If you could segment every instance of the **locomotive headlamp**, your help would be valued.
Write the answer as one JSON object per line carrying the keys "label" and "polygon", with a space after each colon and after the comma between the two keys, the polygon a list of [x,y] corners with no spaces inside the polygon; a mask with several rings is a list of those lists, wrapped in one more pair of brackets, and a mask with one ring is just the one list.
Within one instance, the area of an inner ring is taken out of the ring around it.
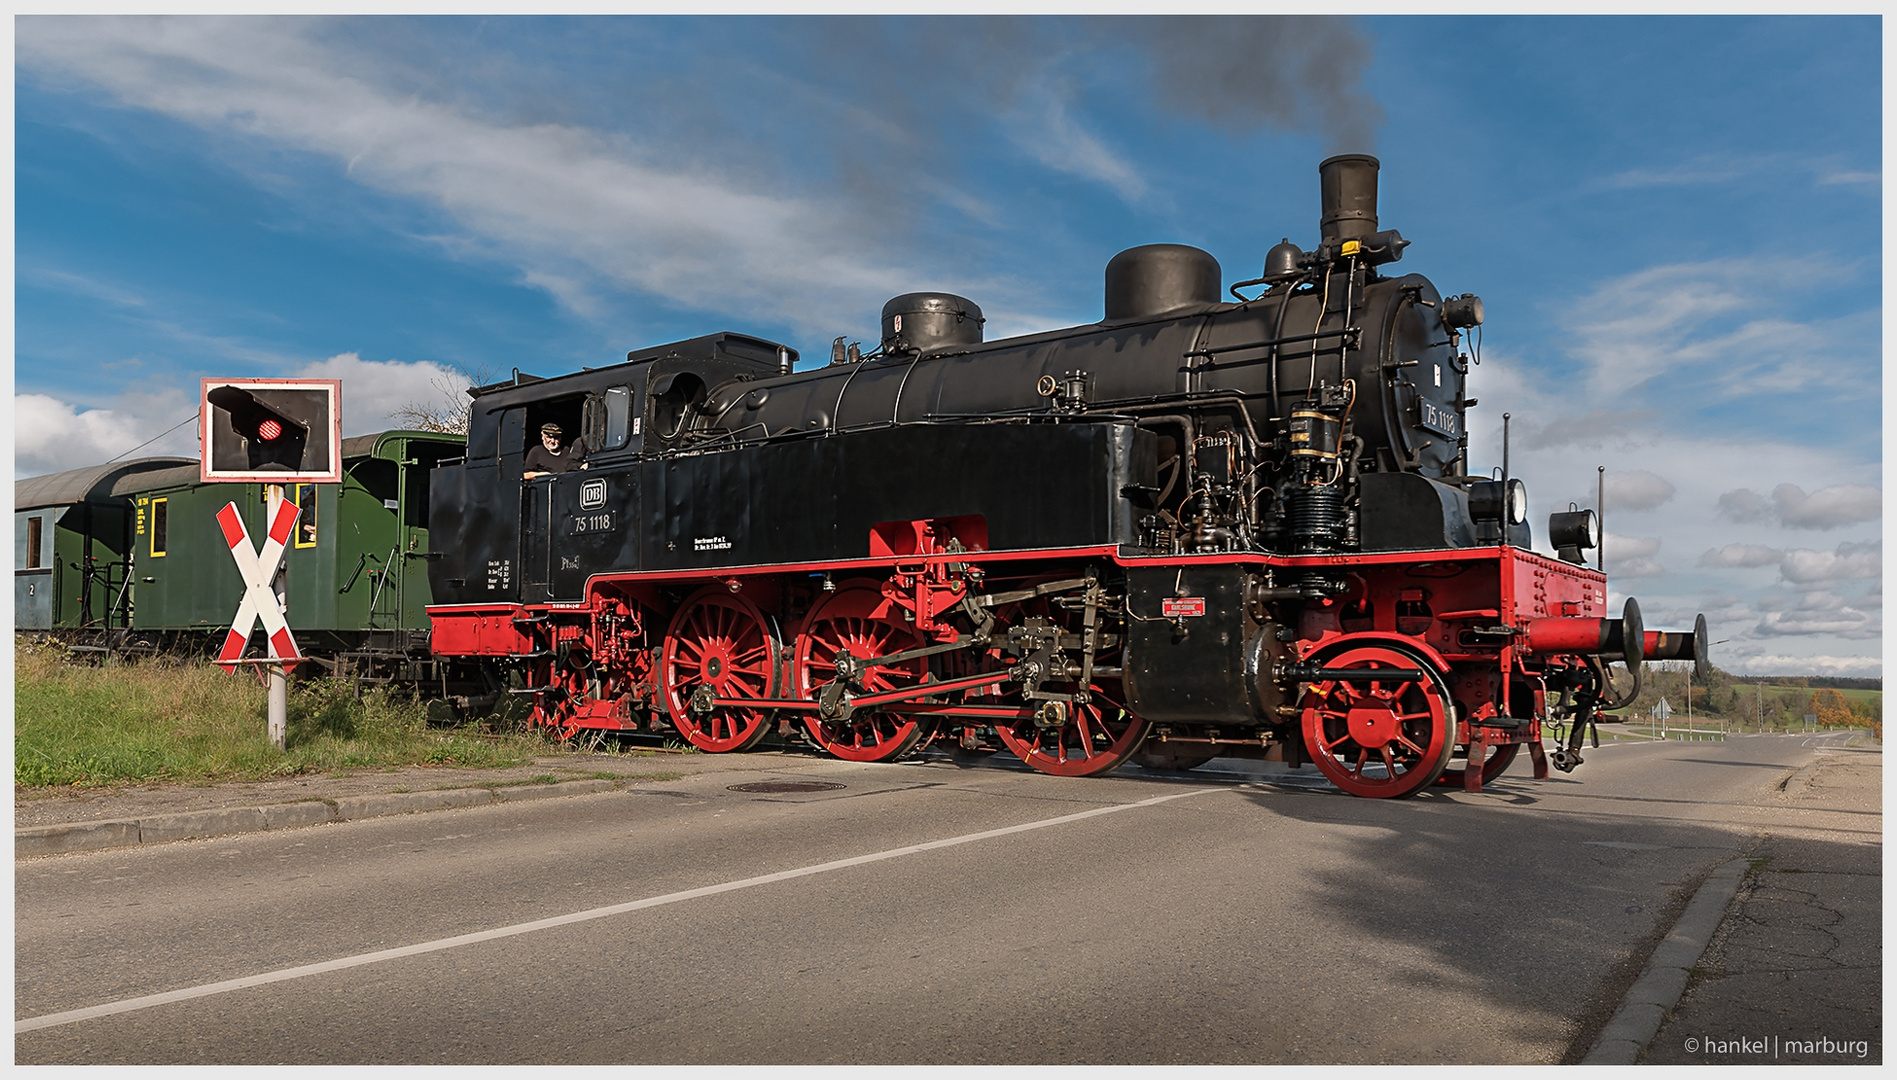
{"label": "locomotive headlamp", "polygon": [[1470,514],[1476,521],[1505,521],[1509,526],[1523,524],[1527,519],[1527,498],[1525,486],[1520,480],[1511,479],[1507,481],[1496,480],[1480,481],[1471,485],[1469,491]]}
{"label": "locomotive headlamp", "polygon": [[1550,514],[1548,532],[1550,542],[1557,550],[1558,557],[1570,563],[1585,564],[1584,550],[1599,548],[1600,536],[1598,519],[1592,510],[1581,509]]}
{"label": "locomotive headlamp", "polygon": [[1441,317],[1445,326],[1452,330],[1461,330],[1481,325],[1484,320],[1484,308],[1480,298],[1472,294],[1463,294],[1446,299],[1443,303]]}

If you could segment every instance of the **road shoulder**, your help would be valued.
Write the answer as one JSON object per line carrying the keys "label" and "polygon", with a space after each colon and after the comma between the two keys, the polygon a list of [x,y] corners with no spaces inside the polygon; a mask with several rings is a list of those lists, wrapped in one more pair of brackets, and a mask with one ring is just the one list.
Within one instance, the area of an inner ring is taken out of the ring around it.
{"label": "road shoulder", "polygon": [[1881,1064],[1882,905],[1881,752],[1829,752],[1788,780],[1782,796],[1790,808],[1854,812],[1877,824],[1876,836],[1819,828],[1770,832],[1755,846],[1737,894],[1703,954],[1691,968],[1684,993],[1639,1057],[1641,1064]]}

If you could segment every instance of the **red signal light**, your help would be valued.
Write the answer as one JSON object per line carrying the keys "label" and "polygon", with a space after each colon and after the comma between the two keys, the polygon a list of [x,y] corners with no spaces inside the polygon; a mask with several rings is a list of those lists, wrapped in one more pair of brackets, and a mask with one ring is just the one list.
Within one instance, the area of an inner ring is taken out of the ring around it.
{"label": "red signal light", "polygon": [[259,438],[265,441],[270,441],[276,439],[282,434],[283,428],[281,423],[274,419],[266,419],[259,424],[258,431]]}

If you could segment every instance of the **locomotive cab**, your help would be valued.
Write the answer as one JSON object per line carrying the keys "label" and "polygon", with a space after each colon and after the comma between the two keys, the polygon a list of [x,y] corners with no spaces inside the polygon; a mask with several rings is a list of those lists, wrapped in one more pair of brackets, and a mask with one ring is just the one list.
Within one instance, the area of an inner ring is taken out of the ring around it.
{"label": "locomotive cab", "polygon": [[[433,509],[469,540],[430,567],[436,595],[451,603],[545,601],[578,596],[589,569],[603,565],[640,566],[635,523],[640,514],[639,462],[676,446],[706,412],[710,388],[788,371],[798,358],[795,349],[746,335],[722,333],[630,352],[625,362],[546,379],[516,371],[509,380],[473,389],[467,458],[440,467],[431,487]],[[545,423],[558,423],[565,439],[585,445],[585,469],[526,479],[524,459]]]}

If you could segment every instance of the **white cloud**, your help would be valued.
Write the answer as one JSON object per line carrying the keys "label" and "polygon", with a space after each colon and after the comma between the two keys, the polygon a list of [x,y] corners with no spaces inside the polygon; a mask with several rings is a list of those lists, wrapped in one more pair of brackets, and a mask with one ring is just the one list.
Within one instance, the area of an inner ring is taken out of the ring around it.
{"label": "white cloud", "polygon": [[1777,549],[1754,544],[1729,544],[1716,550],[1710,550],[1700,557],[1700,565],[1714,567],[1759,567],[1777,564],[1784,558],[1785,553]]}
{"label": "white cloud", "polygon": [[1664,567],[1651,559],[1662,546],[1662,539],[1655,537],[1629,537],[1604,531],[1602,539],[1602,550],[1610,577],[1631,578],[1657,577],[1665,573]]}
{"label": "white cloud", "polygon": [[1716,503],[1716,510],[1722,516],[1739,523],[1745,523],[1766,519],[1773,512],[1766,500],[1756,492],[1746,489],[1735,489],[1721,494]]}
{"label": "white cloud", "polygon": [[1787,483],[1776,486],[1772,495],[1780,520],[1793,528],[1828,529],[1843,525],[1877,520],[1881,515],[1881,489],[1867,485],[1835,485],[1820,489],[1808,496],[1796,485]]}
{"label": "white cloud", "polygon": [[1605,182],[1607,186],[1620,189],[1664,186],[1703,185],[1722,183],[1742,175],[1750,169],[1744,164],[1722,163],[1703,163],[1695,166],[1674,166],[1658,169],[1632,169],[1610,176]]}
{"label": "white cloud", "polygon": [[400,426],[395,412],[411,404],[441,404],[445,398],[451,401],[468,379],[446,367],[432,362],[366,361],[353,351],[305,365],[294,373],[297,378],[342,380],[343,424],[345,437],[376,432]]}
{"label": "white cloud", "polygon": [[1759,605],[1768,609],[1754,631],[1761,636],[1797,636],[1824,635],[1856,640],[1881,637],[1881,611],[1865,610],[1839,594],[1827,591],[1813,591],[1789,598],[1769,594]]}
{"label": "white cloud", "polygon": [[[461,223],[481,246],[521,264],[524,275],[566,302],[584,304],[584,291],[571,287],[575,276],[597,278],[690,307],[729,311],[735,296],[769,316],[824,334],[854,324],[897,282],[924,277],[881,252],[873,226],[838,201],[789,195],[777,176],[675,163],[630,140],[570,125],[498,123],[445,103],[385,90],[347,73],[348,59],[324,50],[307,22],[275,19],[87,19],[34,19],[23,23],[15,45],[21,69],[89,82],[125,101],[219,133],[238,132],[331,158],[366,186],[432,203]],[[964,292],[980,283],[950,281],[947,286]]]}
{"label": "white cloud", "polygon": [[1137,202],[1148,195],[1148,186],[1132,165],[1083,128],[1068,111],[1063,90],[1041,87],[1032,106],[1015,114],[1012,136],[1017,145],[1045,166],[1099,183],[1111,189],[1125,202]]}
{"label": "white cloud", "polygon": [[[1779,315],[1784,290],[1758,276],[1756,259],[1736,259],[1654,267],[1609,280],[1571,306],[1564,320],[1573,341],[1571,351],[1582,364],[1590,396],[1624,403],[1661,376],[1689,371],[1696,379],[1696,403],[1771,393],[1811,393],[1819,387],[1854,387],[1861,374],[1855,364],[1815,363],[1812,357],[1850,355],[1857,344],[1874,349],[1878,322],[1875,310],[1822,320],[1796,322]],[[1840,273],[1840,268],[1810,260],[1795,263],[1782,259],[1776,281],[1790,277],[1809,289]]]}
{"label": "white cloud", "polygon": [[1857,677],[1878,678],[1882,676],[1882,662],[1880,657],[1819,655],[1799,656],[1776,653],[1749,655],[1719,665],[1738,674],[1804,676],[1813,674],[1837,677]]}
{"label": "white cloud", "polygon": [[1720,494],[1716,504],[1717,513],[1730,520],[1743,523],[1776,517],[1783,525],[1791,528],[1827,530],[1846,525],[1875,521],[1881,517],[1881,488],[1863,484],[1830,485],[1809,495],[1796,483],[1780,483],[1773,490],[1770,500],[1749,489],[1737,489]]}
{"label": "white cloud", "polygon": [[1881,544],[1873,541],[1861,543],[1842,543],[1832,552],[1797,549],[1785,551],[1780,572],[1788,582],[1806,584],[1881,577]]}
{"label": "white cloud", "polygon": [[1608,509],[1648,510],[1658,507],[1672,498],[1676,491],[1675,485],[1645,469],[1621,472],[1609,471],[1604,476],[1605,504]]}
{"label": "white cloud", "polygon": [[108,408],[84,408],[44,394],[19,394],[13,398],[15,478],[44,475],[99,464],[123,456],[129,458],[160,456],[197,457],[196,401],[181,392],[168,390],[154,393],[127,394]]}
{"label": "white cloud", "polygon": [[1595,447],[1606,445],[1609,441],[1651,433],[1658,426],[1659,414],[1656,410],[1616,407],[1594,409],[1582,414],[1569,416],[1556,415],[1545,424],[1537,426],[1532,421],[1520,419],[1514,431],[1519,431],[1520,445],[1529,450],[1564,446]]}

